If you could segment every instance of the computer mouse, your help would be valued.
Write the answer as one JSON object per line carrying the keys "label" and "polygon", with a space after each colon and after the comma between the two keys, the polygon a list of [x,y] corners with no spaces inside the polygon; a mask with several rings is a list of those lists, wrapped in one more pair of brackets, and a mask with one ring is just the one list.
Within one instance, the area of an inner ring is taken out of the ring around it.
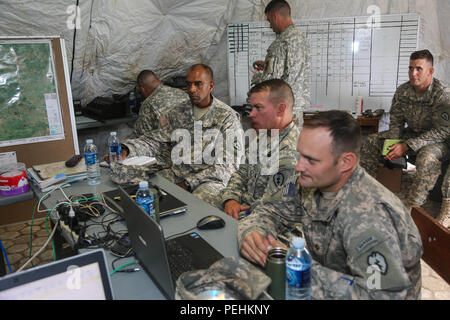
{"label": "computer mouse", "polygon": [[217,216],[213,215],[209,215],[199,220],[197,224],[197,228],[203,230],[213,229],[217,229],[221,228],[225,226],[225,221],[221,218]]}

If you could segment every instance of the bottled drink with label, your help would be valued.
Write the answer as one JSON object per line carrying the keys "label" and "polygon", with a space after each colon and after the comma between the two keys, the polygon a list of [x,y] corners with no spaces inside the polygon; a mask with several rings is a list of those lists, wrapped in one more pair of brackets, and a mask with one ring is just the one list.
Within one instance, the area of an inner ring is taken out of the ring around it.
{"label": "bottled drink with label", "polygon": [[109,153],[109,157],[110,163],[114,162],[118,162],[122,160],[121,157],[122,152],[121,147],[121,145],[116,132],[111,132],[109,137],[108,139]]}
{"label": "bottled drink with label", "polygon": [[288,252],[286,258],[286,300],[311,300],[311,276],[310,271],[312,260],[310,255],[305,246],[305,239],[298,237],[294,237],[292,240],[291,247]]}
{"label": "bottled drink with label", "polygon": [[87,177],[87,181],[88,185],[95,185],[100,184],[101,181],[100,176],[100,172],[97,147],[93,143],[93,139],[87,139],[86,144],[84,150],[84,154],[86,166]]}
{"label": "bottled drink with label", "polygon": [[139,188],[136,194],[136,202],[154,219],[156,219],[155,214],[154,196],[152,191],[149,189],[147,181],[141,181],[139,184]]}

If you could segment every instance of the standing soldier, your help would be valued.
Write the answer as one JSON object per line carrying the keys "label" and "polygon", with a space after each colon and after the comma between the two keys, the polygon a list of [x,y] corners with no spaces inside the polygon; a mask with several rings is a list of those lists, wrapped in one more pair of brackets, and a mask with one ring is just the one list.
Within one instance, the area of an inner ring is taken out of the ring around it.
{"label": "standing soldier", "polygon": [[310,75],[311,69],[310,48],[307,40],[299,30],[295,26],[291,17],[291,10],[289,4],[284,0],[272,0],[265,8],[266,17],[270,24],[271,29],[277,34],[276,39],[269,47],[264,61],[256,61],[254,64],[258,70],[264,70],[261,72],[256,72],[251,81],[255,84],[270,79],[281,79],[287,82],[291,87],[295,98],[294,109],[295,121],[300,129],[303,123],[303,112],[310,104]]}

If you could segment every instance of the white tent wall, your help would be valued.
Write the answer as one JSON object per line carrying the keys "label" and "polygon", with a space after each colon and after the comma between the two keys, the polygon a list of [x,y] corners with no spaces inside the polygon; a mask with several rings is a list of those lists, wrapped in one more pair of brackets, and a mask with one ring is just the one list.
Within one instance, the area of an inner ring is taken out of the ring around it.
{"label": "white tent wall", "polygon": [[[64,1],[56,0],[22,1],[0,0],[0,36],[60,35],[65,38],[69,69],[72,65],[73,39],[76,30],[75,55],[73,62],[72,87],[74,99],[81,99],[83,106],[97,96],[109,96],[114,93],[125,93],[132,89],[137,74],[144,68],[153,69],[163,79],[183,74],[190,65],[201,62],[210,64],[215,72],[215,95],[228,102],[226,34],[226,24],[234,22],[265,20],[264,8],[268,0],[183,0],[144,0],[124,1],[112,0]],[[293,19],[302,19],[370,15],[369,6],[376,5],[382,14],[408,13],[417,12],[421,19],[419,48],[429,48],[436,58],[436,76],[450,83],[450,61],[449,57],[450,39],[445,32],[449,30],[450,1],[446,0],[290,0]],[[79,4],[79,25],[73,23],[75,12],[74,7]]]}
{"label": "white tent wall", "polygon": [[[85,105],[98,96],[108,96],[125,93],[132,90],[137,75],[141,69],[152,69],[164,80],[177,75],[184,75],[188,67],[195,63],[205,63],[211,65],[215,74],[215,96],[228,102],[226,27],[228,23],[265,20],[264,9],[269,0],[136,0],[130,1],[108,0],[37,0],[0,0],[0,36],[27,36],[60,35],[66,40],[67,58],[70,71],[73,63],[72,82],[73,98]],[[293,19],[304,19],[357,16],[367,16],[373,14],[367,10],[372,5],[378,6],[380,14],[419,13],[421,20],[419,42],[419,49],[428,48],[435,56],[435,76],[450,83],[450,39],[448,35],[450,15],[450,0],[288,0],[292,8]],[[75,54],[72,58],[75,31]],[[79,11],[75,11],[75,5],[79,6]],[[75,12],[78,19],[74,24]]]}

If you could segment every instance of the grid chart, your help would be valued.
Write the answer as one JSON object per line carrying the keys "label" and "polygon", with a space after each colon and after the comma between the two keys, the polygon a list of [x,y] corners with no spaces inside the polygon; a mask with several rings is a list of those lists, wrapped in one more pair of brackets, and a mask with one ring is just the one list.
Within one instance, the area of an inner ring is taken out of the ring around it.
{"label": "grid chart", "polygon": [[[371,17],[355,17],[293,21],[310,43],[311,65],[311,104],[309,111],[334,109],[353,110],[357,94],[364,98],[364,109],[383,109],[389,111],[393,94],[399,85],[409,80],[408,75],[409,56],[417,48],[419,29],[419,16],[415,14],[399,14],[395,15],[382,15],[376,20]],[[268,22],[248,22],[250,23],[230,24],[227,29],[228,43],[229,92],[231,105],[241,105],[246,103],[247,94],[254,71],[252,62],[264,59],[267,49],[274,40],[276,35],[270,28]]]}

